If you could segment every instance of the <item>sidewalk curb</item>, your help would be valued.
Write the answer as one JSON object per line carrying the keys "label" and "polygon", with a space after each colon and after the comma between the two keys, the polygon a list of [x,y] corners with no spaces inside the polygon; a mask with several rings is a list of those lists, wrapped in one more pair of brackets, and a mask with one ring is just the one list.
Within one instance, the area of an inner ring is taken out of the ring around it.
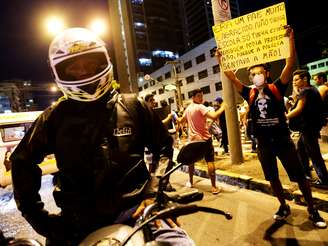
{"label": "sidewalk curb", "polygon": [[[243,188],[260,192],[274,196],[268,181],[254,178],[246,175],[242,175],[226,171],[216,170],[216,180],[225,183]],[[293,191],[289,185],[283,185],[285,196],[286,199],[292,201],[299,205],[306,205],[303,197],[300,190]],[[312,195],[316,206],[320,211],[328,212],[328,195],[319,193],[319,192],[312,191]],[[199,167],[195,165],[194,175],[205,178],[209,178],[207,172],[207,168]],[[188,166],[183,166],[180,170],[184,172],[188,173]]]}

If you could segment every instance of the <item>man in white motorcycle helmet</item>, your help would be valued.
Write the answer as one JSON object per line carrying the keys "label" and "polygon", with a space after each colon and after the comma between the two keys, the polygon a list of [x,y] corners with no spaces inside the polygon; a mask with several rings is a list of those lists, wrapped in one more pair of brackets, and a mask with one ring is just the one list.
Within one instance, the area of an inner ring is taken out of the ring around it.
{"label": "man in white motorcycle helmet", "polygon": [[67,97],[75,100],[87,102],[96,100],[103,96],[110,88],[110,83],[113,78],[113,68],[108,55],[104,42],[93,33],[81,28],[73,28],[56,37],[51,44],[49,50],[49,60],[57,85]]}
{"label": "man in white motorcycle helmet", "polygon": [[[52,42],[49,49],[49,62],[57,84],[64,94],[55,104],[46,109],[31,127],[11,156],[14,193],[17,206],[25,218],[37,232],[47,238],[47,245],[76,245],[92,231],[114,223],[121,223],[133,226],[146,204],[151,203],[155,195],[158,180],[151,177],[143,160],[144,148],[150,149],[157,163],[166,164],[173,156],[172,139],[161,122],[146,105],[133,94],[120,94],[111,87],[113,76],[113,67],[103,41],[89,30],[82,28],[71,28],[58,35]],[[53,194],[56,204],[61,210],[61,214],[51,214],[46,210],[39,194],[42,172],[38,165],[49,154],[55,154],[58,171],[54,177],[55,188]],[[192,241],[181,228],[157,228],[156,240],[175,245],[193,245]]]}

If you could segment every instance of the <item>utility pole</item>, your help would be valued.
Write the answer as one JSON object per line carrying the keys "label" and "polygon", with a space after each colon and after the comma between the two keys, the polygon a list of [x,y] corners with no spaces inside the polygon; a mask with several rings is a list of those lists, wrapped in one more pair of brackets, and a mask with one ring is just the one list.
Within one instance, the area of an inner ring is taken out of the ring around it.
{"label": "utility pole", "polygon": [[[228,140],[229,144],[229,148],[231,159],[231,164],[239,164],[243,162],[243,157],[241,140],[237,109],[236,105],[235,90],[232,84],[225,75],[223,71],[220,72],[223,89],[223,98],[226,104],[225,112],[227,124]],[[214,20],[214,24],[218,24],[227,20],[231,19],[230,5],[228,0],[212,0],[212,8]]]}
{"label": "utility pole", "polygon": [[176,67],[177,64],[181,64],[181,61],[179,60],[175,60],[173,61],[167,61],[166,64],[171,64],[174,76],[176,89],[178,98],[178,105],[177,109],[180,110],[182,109],[183,105],[182,97],[181,92],[181,86],[178,80],[178,76],[177,72]]}
{"label": "utility pole", "polygon": [[118,80],[120,84],[120,91],[126,93],[132,92],[136,93],[138,92],[137,73],[136,75],[137,68],[135,50],[135,43],[134,36],[132,28],[132,18],[131,1],[127,0],[108,0],[109,9],[110,25],[111,37],[114,54],[115,57],[114,66],[116,69]]}

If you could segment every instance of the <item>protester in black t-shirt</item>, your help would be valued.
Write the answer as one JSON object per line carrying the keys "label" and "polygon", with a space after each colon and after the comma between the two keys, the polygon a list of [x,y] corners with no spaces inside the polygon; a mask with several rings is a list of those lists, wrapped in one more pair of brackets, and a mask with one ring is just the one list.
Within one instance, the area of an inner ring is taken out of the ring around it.
{"label": "protester in black t-shirt", "polygon": [[[308,206],[309,218],[317,228],[324,228],[328,225],[319,214],[318,210],[314,208],[310,185],[303,172],[301,164],[298,158],[295,146],[290,136],[290,133],[286,121],[284,101],[283,96],[287,88],[293,65],[295,61],[295,54],[294,33],[292,29],[287,26],[286,34],[289,38],[290,52],[289,58],[286,59],[286,64],[279,78],[272,84],[268,83],[267,79],[269,75],[266,65],[262,64],[255,65],[249,68],[249,77],[253,84],[252,87],[245,86],[236,76],[232,71],[225,71],[224,73],[233,84],[237,90],[250,105],[250,115],[254,129],[254,134],[258,141],[258,156],[265,178],[270,182],[271,186],[281,205],[279,209],[273,217],[276,220],[281,220],[286,218],[291,213],[289,205],[285,201],[283,188],[279,176],[277,165],[277,158],[279,158],[287,172],[290,180],[298,183],[299,187],[303,194]],[[217,51],[218,62],[221,64],[221,53]]]}

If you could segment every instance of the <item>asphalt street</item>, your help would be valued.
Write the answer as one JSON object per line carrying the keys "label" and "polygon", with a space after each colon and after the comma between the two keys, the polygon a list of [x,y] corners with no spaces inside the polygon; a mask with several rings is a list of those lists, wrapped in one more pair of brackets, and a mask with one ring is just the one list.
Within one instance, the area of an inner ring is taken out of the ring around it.
{"label": "asphalt street", "polygon": [[[221,182],[218,183],[223,189],[221,193],[213,196],[210,192],[210,182],[208,179],[195,176],[195,180],[194,189],[204,192],[204,197],[202,201],[196,202],[198,205],[211,207],[230,212],[233,216],[233,220],[226,220],[223,216],[201,212],[185,216],[179,218],[182,228],[186,230],[193,239],[197,245],[205,246],[220,245],[302,245],[328,246],[328,236],[327,229],[320,230],[314,228],[312,224],[307,218],[306,207],[297,205],[291,202],[292,214],[288,218],[286,222],[280,223],[275,223],[272,216],[277,209],[279,205],[277,201],[273,196],[241,188]],[[27,237],[37,239],[44,244],[44,238],[34,232],[17,210],[12,194],[12,186],[6,188],[1,190],[0,199],[0,228],[7,237]],[[53,213],[59,211],[54,202],[51,193],[52,189],[51,176],[47,175],[43,177],[41,195],[43,200],[46,204],[46,208]],[[170,178],[172,185],[180,192],[190,191],[190,188],[184,187],[188,177],[186,173],[177,171]],[[321,211],[321,215],[328,221],[328,214]]]}

